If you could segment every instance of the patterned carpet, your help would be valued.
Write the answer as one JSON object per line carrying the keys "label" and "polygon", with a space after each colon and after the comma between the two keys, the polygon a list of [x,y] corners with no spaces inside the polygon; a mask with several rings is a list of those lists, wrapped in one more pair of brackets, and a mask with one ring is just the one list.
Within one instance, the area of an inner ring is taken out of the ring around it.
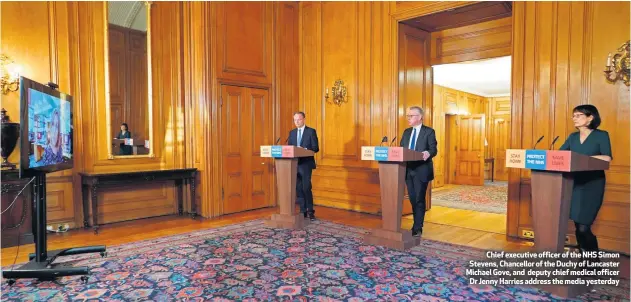
{"label": "patterned carpet", "polygon": [[453,188],[432,191],[432,204],[446,207],[492,213],[506,214],[507,208],[507,202],[508,184],[504,181],[496,181],[494,182],[486,181],[484,186],[479,186],[459,185]]}
{"label": "patterned carpet", "polygon": [[[261,220],[107,248],[109,253],[106,259],[95,255],[80,255],[64,257],[67,265],[87,265],[93,273],[86,285],[77,277],[65,277],[56,282],[35,283],[31,280],[19,280],[11,287],[2,282],[2,301],[71,301],[78,300],[101,301],[200,301],[204,300],[223,301],[393,301],[560,301],[549,294],[533,288],[511,287],[468,286],[464,274],[467,259],[482,257],[483,251],[426,240],[421,245],[406,252],[400,252],[379,247],[363,245],[360,237],[366,230],[318,220],[303,231],[292,231],[266,228]],[[629,283],[627,279],[620,288],[600,287],[596,291],[582,296],[580,301],[621,301],[621,297],[628,299]]]}

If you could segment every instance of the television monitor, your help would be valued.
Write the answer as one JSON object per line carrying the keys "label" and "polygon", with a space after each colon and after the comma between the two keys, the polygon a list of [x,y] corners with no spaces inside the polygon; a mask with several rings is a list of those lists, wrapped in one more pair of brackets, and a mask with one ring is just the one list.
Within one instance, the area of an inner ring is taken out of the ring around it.
{"label": "television monitor", "polygon": [[62,93],[55,89],[24,77],[20,77],[20,147],[20,177],[31,177],[41,173],[49,173],[73,168],[73,145],[72,96]]}

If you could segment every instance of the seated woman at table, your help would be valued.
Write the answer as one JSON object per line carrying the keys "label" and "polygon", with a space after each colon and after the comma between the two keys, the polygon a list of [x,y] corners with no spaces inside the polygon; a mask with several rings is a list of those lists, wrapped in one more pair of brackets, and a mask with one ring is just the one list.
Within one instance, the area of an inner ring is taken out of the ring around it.
{"label": "seated woman at table", "polygon": [[[603,201],[606,180],[604,170],[574,172],[574,184],[571,201],[570,218],[575,222],[577,242],[581,251],[598,251],[598,244],[596,236],[591,232],[591,226],[596,218]],[[581,105],[574,108],[572,118],[574,125],[578,131],[570,134],[559,150],[569,150],[608,162],[612,160],[611,144],[608,132],[597,129],[602,122],[597,108],[592,105]]]}
{"label": "seated woman at table", "polygon": [[[122,123],[120,127],[121,131],[119,133],[116,137],[116,139],[124,139],[131,138],[131,132],[128,131],[128,126],[126,123]],[[122,142],[120,145],[120,155],[132,155],[133,153],[133,147],[128,145],[123,144]]]}

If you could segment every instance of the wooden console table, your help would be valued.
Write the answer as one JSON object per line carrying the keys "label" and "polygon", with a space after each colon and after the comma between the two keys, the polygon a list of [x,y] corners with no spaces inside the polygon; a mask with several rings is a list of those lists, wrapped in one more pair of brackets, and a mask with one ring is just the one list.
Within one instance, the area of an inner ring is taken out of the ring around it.
{"label": "wooden console table", "polygon": [[197,214],[196,212],[195,193],[195,184],[197,169],[192,167],[191,169],[173,169],[127,172],[95,173],[85,172],[80,173],[82,185],[83,201],[84,227],[89,227],[88,219],[89,215],[88,193],[91,189],[92,205],[92,224],[95,234],[98,233],[98,213],[97,206],[98,202],[97,195],[99,189],[105,186],[113,186],[138,182],[168,181],[174,180],[178,186],[178,214],[183,215],[183,188],[186,182],[190,185],[191,201],[191,209],[190,214],[194,219]]}
{"label": "wooden console table", "polygon": [[[32,213],[33,209],[32,187],[33,183],[29,183],[30,179],[26,178],[19,178],[19,174],[18,170],[1,170],[1,211],[8,211],[1,216],[1,247],[3,248],[26,244],[30,244],[34,242]],[[22,194],[15,201],[11,209],[8,209],[16,196],[24,187]]]}

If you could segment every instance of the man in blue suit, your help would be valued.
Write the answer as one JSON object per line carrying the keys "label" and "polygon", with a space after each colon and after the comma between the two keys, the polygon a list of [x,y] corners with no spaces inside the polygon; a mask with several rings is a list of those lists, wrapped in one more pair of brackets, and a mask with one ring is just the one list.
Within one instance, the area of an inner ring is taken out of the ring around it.
{"label": "man in blue suit", "polygon": [[[297,189],[297,200],[300,205],[300,209],[306,219],[308,216],[311,220],[315,220],[315,212],[313,208],[313,199],[311,179],[313,169],[316,169],[316,165],[314,157],[303,157],[298,159]],[[319,151],[318,137],[315,129],[305,126],[305,112],[296,112],[293,116],[294,123],[296,128],[290,131],[288,140],[288,144],[310,150],[316,153]]]}
{"label": "man in blue suit", "polygon": [[410,128],[405,129],[400,144],[401,147],[407,148],[423,153],[423,160],[407,162],[406,171],[406,184],[413,212],[414,222],[412,229],[413,236],[421,236],[423,228],[426,204],[426,194],[429,182],[434,179],[434,172],[432,158],[437,155],[437,142],[434,129],[423,125],[424,113],[422,108],[415,106],[408,108],[406,117]]}

